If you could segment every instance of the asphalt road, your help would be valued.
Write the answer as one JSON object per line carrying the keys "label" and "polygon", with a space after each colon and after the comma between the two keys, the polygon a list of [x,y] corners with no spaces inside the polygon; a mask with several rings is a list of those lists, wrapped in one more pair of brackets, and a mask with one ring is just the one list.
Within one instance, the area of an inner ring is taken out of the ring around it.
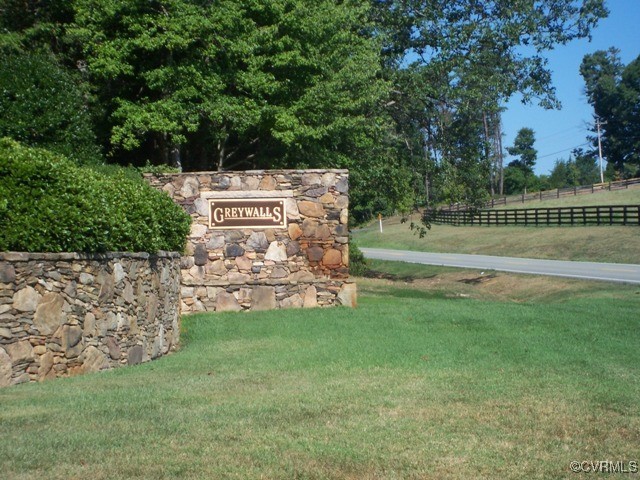
{"label": "asphalt road", "polygon": [[371,248],[360,248],[366,258],[385,260],[390,260],[433,265],[489,270],[504,271],[518,273],[546,275],[636,284],[640,284],[640,265],[549,260],[462,254],[447,254]]}

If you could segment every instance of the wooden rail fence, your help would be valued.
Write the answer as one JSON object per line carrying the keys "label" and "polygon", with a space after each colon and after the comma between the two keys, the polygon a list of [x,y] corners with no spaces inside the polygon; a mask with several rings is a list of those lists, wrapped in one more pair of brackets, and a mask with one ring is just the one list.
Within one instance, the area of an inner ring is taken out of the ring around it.
{"label": "wooden rail fence", "polygon": [[429,210],[424,212],[425,219],[434,224],[489,226],[507,225],[516,226],[583,225],[619,225],[640,226],[640,205],[614,205],[612,206],[595,206],[521,209],[487,210],[472,211],[468,210],[453,211],[445,210]]}
{"label": "wooden rail fence", "polygon": [[[481,208],[493,208],[499,206],[522,204],[527,202],[561,198],[568,196],[575,196],[583,194],[591,194],[606,191],[612,191],[624,189],[631,187],[640,187],[640,178],[608,182],[582,186],[570,187],[558,189],[507,196],[493,198],[484,204]],[[469,207],[463,204],[448,204],[448,210],[453,211],[465,210]]]}

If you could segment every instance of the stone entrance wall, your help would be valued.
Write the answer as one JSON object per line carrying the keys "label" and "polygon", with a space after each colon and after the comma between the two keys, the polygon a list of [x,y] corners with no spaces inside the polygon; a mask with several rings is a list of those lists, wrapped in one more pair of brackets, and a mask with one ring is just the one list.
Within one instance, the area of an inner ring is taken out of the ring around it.
{"label": "stone entrance wall", "polygon": [[167,353],[179,342],[180,257],[178,253],[141,254],[113,253],[98,255],[67,253],[55,254],[0,252],[0,386],[77,374],[144,362]]}
{"label": "stone entrance wall", "polygon": [[[348,212],[348,172],[344,170],[274,170],[237,172],[203,172],[144,176],[153,186],[166,192],[193,217],[192,229],[182,261],[182,312],[258,310],[278,308],[341,305],[354,306],[356,301],[355,284],[349,281]],[[287,228],[245,228],[218,230],[209,228],[209,200],[214,199],[255,199],[276,198],[285,200]]]}

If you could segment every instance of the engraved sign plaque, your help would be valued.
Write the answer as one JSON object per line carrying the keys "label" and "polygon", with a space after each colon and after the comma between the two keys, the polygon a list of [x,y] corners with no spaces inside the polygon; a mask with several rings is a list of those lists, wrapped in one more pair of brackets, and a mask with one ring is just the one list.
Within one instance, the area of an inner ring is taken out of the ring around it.
{"label": "engraved sign plaque", "polygon": [[286,217],[285,200],[264,198],[248,199],[237,198],[235,199],[209,199],[209,229],[228,229],[251,228],[257,229],[270,228],[287,228]]}

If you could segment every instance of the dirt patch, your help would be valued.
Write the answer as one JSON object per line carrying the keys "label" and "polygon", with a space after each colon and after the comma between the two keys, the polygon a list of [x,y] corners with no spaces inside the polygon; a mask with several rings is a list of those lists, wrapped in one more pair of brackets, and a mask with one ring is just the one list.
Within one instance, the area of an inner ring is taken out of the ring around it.
{"label": "dirt patch", "polygon": [[[560,302],[570,298],[583,297],[599,292],[611,295],[625,295],[622,290],[617,293],[614,292],[621,287],[599,282],[593,282],[562,278],[536,275],[524,275],[491,271],[482,272],[465,270],[441,273],[422,278],[411,277],[376,271],[371,271],[367,279],[359,280],[366,291],[369,287],[373,290],[384,286],[399,285],[422,291],[439,292],[449,298],[470,298],[521,303],[526,302]],[[622,288],[628,294],[628,289],[633,287]]]}

